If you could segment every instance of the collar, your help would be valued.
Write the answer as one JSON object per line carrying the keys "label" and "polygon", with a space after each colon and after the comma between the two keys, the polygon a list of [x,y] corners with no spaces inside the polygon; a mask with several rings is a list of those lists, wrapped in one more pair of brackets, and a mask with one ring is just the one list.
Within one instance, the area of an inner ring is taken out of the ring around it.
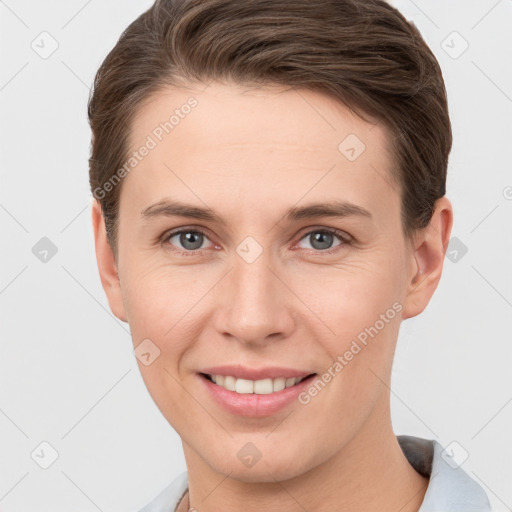
{"label": "collar", "polygon": [[[398,435],[397,439],[402,450],[409,463],[419,473],[429,479],[429,484],[422,503],[418,512],[492,512],[488,498],[483,488],[449,457],[448,453],[437,441],[404,435]],[[188,488],[188,476],[186,471],[180,474],[161,493],[142,509],[138,512],[173,512]]]}
{"label": "collar", "polygon": [[429,484],[420,508],[418,512],[492,512],[489,501],[484,489],[461,468],[439,442],[412,436],[398,435],[397,439],[407,460],[416,471],[429,479]]}

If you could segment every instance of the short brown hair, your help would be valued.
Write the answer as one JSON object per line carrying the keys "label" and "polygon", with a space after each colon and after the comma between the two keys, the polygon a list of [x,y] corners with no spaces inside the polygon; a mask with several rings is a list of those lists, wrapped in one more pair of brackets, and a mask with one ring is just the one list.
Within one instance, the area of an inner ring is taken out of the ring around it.
{"label": "short brown hair", "polygon": [[147,98],[163,87],[215,81],[260,86],[276,84],[319,91],[334,97],[366,120],[365,114],[374,117],[388,128],[390,146],[394,161],[392,177],[401,189],[401,219],[404,236],[410,241],[413,232],[428,225],[437,199],[445,195],[446,173],[452,138],[445,86],[439,64],[414,24],[408,22],[401,13],[383,0],[157,0],[152,6],[128,26],[97,72],[88,105],[88,113],[92,134],[90,165],[90,184],[93,195],[100,200],[110,245],[117,259],[118,208],[122,182],[105,192],[105,186],[127,159],[131,123],[137,110]]}

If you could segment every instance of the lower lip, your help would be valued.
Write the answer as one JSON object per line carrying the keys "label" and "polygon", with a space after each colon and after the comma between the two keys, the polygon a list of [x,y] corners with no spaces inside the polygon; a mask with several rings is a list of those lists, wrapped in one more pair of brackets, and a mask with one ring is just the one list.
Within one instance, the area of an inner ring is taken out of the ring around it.
{"label": "lower lip", "polygon": [[269,416],[279,411],[297,399],[298,395],[308,387],[315,374],[288,388],[268,394],[243,394],[228,390],[212,382],[203,376],[198,375],[208,391],[217,403],[229,412],[238,415],[248,417],[262,417]]}

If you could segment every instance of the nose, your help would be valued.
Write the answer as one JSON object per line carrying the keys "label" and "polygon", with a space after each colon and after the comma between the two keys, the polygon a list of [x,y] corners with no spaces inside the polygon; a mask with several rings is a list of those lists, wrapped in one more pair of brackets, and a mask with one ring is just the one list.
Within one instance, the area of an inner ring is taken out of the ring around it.
{"label": "nose", "polygon": [[293,293],[287,286],[286,277],[271,267],[276,267],[264,251],[254,262],[248,262],[238,255],[235,255],[232,269],[220,285],[219,293],[221,297],[215,316],[215,327],[221,335],[233,338],[246,345],[259,346],[288,337],[293,332],[295,320],[292,314],[293,302]]}

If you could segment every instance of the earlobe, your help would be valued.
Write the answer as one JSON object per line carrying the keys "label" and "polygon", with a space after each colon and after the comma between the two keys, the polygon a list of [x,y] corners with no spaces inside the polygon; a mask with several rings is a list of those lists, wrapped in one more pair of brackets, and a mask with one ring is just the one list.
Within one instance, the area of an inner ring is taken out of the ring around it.
{"label": "earlobe", "polygon": [[435,291],[441,278],[444,260],[449,241],[453,223],[453,209],[451,203],[445,195],[436,201],[435,209],[430,222],[426,228],[417,233],[413,251],[410,256],[411,260],[410,271],[408,278],[408,286],[404,302],[403,319],[414,317],[424,311]]}
{"label": "earlobe", "polygon": [[94,198],[92,206],[92,220],[95,243],[96,258],[101,282],[109,303],[110,308],[113,314],[121,320],[127,322],[117,265],[110,245],[106,233],[105,224],[100,204],[98,200]]}

